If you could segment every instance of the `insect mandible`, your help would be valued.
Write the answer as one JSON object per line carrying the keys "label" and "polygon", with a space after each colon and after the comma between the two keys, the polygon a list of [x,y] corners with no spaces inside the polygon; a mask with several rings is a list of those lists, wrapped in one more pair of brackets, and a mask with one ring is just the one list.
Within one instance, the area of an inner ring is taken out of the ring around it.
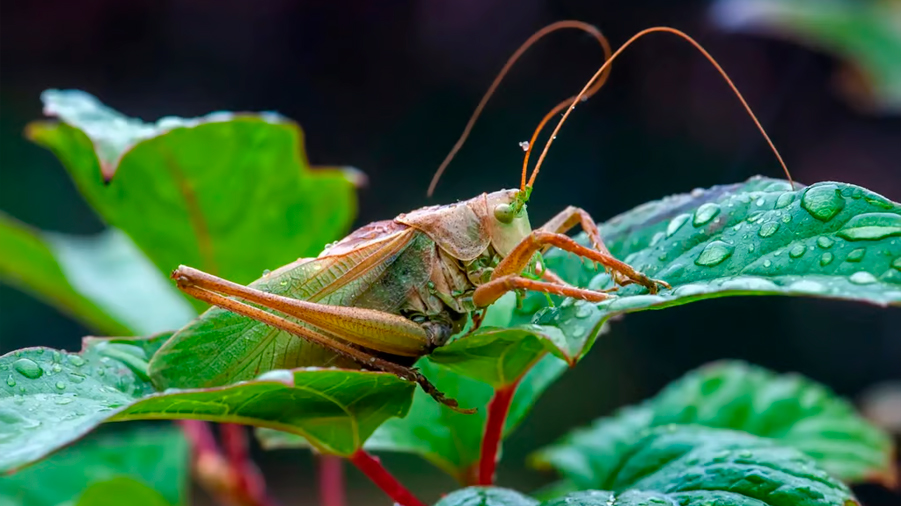
{"label": "insect mandible", "polygon": [[[638,283],[653,294],[670,285],[648,277],[610,255],[590,214],[579,208],[570,206],[540,227],[532,230],[526,208],[536,176],[553,140],[576,104],[595,93],[605,81],[612,62],[624,49],[649,32],[669,32],[682,37],[703,53],[729,84],[769,144],[791,180],[781,156],[726,73],[700,45],[681,31],[661,26],[640,31],[612,54],[606,39],[595,27],[578,21],[563,21],[547,26],[528,39],[508,61],[479,104],[456,145],[434,175],[429,194],[452,157],[459,150],[482,109],[510,67],[529,46],[547,34],[567,27],[582,30],[597,38],[605,52],[605,62],[578,94],[556,105],[538,125],[526,149],[519,188],[485,193],[455,204],[426,207],[365,226],[327,247],[317,258],[304,258],[280,268],[245,286],[182,265],[171,274],[182,291],[214,306],[174,335],[153,358],[185,352],[182,337],[216,326],[216,342],[204,343],[212,353],[231,353],[237,362],[229,375],[247,380],[267,370],[331,364],[384,371],[415,382],[439,402],[462,411],[454,400],[446,397],[413,367],[414,361],[446,343],[472,320],[476,328],[485,309],[509,291],[533,291],[595,302],[617,296],[613,293],[571,286],[542,265],[540,254],[553,246],[602,265],[619,286]],[[565,109],[527,180],[529,154],[545,123]],[[166,367],[150,367],[157,383],[184,386]],[[565,234],[578,225],[588,235],[590,246],[583,246]],[[250,342],[234,352],[234,343]],[[262,356],[268,345],[277,350]]]}

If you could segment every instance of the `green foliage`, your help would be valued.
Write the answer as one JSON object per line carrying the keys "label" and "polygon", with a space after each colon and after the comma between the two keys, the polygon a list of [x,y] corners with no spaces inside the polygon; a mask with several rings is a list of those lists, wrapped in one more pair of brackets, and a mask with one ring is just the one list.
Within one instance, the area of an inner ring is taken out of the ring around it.
{"label": "green foliage", "polygon": [[543,467],[553,467],[581,488],[605,488],[609,477],[618,467],[622,457],[648,428],[674,424],[697,424],[712,427],[738,430],[774,440],[802,451],[814,459],[821,468],[846,481],[879,480],[889,482],[893,479],[892,446],[890,438],[858,415],[850,404],[822,386],[798,375],[778,375],[766,370],[736,362],[723,362],[704,367],[672,383],[654,398],[638,406],[625,409],[613,416],[599,419],[588,428],[578,430],[532,456],[533,464]]}
{"label": "green foliage", "polygon": [[[181,505],[187,502],[188,446],[181,432],[173,427],[155,427],[118,434],[114,433],[90,437],[22,471],[0,478],[0,505],[57,506],[80,497],[78,504],[97,504],[93,498],[125,486],[136,490],[135,494],[143,494],[160,499],[155,504]],[[114,495],[113,498],[134,497],[129,495]],[[139,492],[138,486],[153,493]]]}
{"label": "green foliage", "polygon": [[[643,431],[638,438],[629,444],[627,450],[613,457],[615,463],[600,481],[600,486],[610,492],[582,491],[545,502],[542,506],[580,505],[585,506],[620,504],[634,506],[668,505],[771,506],[849,506],[857,503],[846,486],[817,467],[812,459],[794,448],[781,446],[770,440],[735,431],[688,425],[667,425]],[[448,496],[437,505],[444,506],[479,504],[501,506],[538,503],[519,495],[491,494],[485,489],[468,489]],[[493,497],[482,502],[467,502],[474,497]]]}
{"label": "green foliage", "polygon": [[7,376],[0,388],[0,471],[9,471],[39,460],[55,450],[78,439],[104,422],[149,419],[194,419],[269,427],[304,435],[320,452],[348,455],[354,452],[386,418],[407,414],[414,385],[389,374],[331,369],[302,369],[291,371],[273,371],[253,381],[206,390],[170,390],[155,394],[147,373],[147,360],[169,335],[149,339],[112,339],[86,338],[81,354],[68,354],[45,348],[28,348],[0,357],[0,368]]}
{"label": "green foliage", "polygon": [[140,482],[128,477],[123,476],[92,484],[86,489],[77,502],[75,506],[120,506],[126,496],[130,506],[172,506],[157,491]]}
{"label": "green foliage", "polygon": [[346,170],[311,170],[305,157],[298,126],[273,114],[247,114],[215,113],[199,119],[164,118],[151,125],[115,112],[81,91],[48,91],[43,94],[46,113],[59,117],[62,123],[35,122],[28,127],[29,138],[53,151],[60,158],[83,195],[106,222],[126,232],[160,270],[167,273],[183,263],[243,284],[257,278],[264,268],[276,268],[301,256],[316,255],[323,245],[347,229],[355,213],[354,173]]}
{"label": "green foliage", "polygon": [[539,502],[513,490],[496,487],[469,487],[454,492],[448,495],[438,502],[435,506],[538,506]]}
{"label": "green foliage", "polygon": [[[604,322],[616,315],[650,309],[660,309],[711,298],[740,295],[791,295],[853,300],[884,306],[901,304],[901,206],[867,190],[845,183],[821,183],[790,191],[787,182],[755,177],[745,183],[695,191],[645,204],[610,220],[600,230],[612,253],[649,276],[669,282],[673,288],[651,296],[635,284],[618,290],[619,297],[597,304],[567,301],[553,309],[542,312],[535,320],[547,335],[556,329],[566,336],[570,346],[578,342],[577,358],[588,352]],[[574,256],[554,251],[545,256],[548,266],[585,286],[604,290],[613,286],[610,276],[596,271]],[[534,311],[544,304],[542,297],[529,297],[523,311]]]}

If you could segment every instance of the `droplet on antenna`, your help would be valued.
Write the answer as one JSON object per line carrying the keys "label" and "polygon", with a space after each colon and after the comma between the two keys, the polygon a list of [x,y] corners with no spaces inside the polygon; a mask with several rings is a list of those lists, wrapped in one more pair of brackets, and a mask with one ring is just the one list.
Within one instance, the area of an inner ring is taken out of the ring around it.
{"label": "droplet on antenna", "polygon": [[529,150],[530,144],[528,141],[523,141],[519,143],[519,145],[522,149],[524,152]]}

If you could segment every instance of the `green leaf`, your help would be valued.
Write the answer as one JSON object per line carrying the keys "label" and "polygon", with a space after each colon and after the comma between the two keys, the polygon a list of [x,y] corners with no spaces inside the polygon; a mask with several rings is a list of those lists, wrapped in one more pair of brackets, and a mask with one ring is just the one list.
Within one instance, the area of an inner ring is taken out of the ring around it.
{"label": "green leaf", "polygon": [[[826,182],[790,191],[787,182],[754,177],[745,183],[696,191],[645,204],[608,221],[600,230],[612,253],[649,276],[669,282],[673,288],[650,296],[644,288],[634,284],[620,289],[616,298],[597,304],[568,301],[539,313],[534,320],[549,335],[555,329],[567,337],[570,349],[577,349],[576,358],[585,354],[592,345],[604,322],[615,315],[650,309],[659,309],[711,298],[738,295],[784,295],[821,297],[865,302],[881,306],[901,306],[901,206],[863,188],[843,183]],[[581,285],[600,290],[613,287],[610,277],[575,256],[552,250],[545,258],[551,270],[567,272]],[[524,312],[537,310],[534,297],[524,305]]]}
{"label": "green leaf", "polygon": [[189,453],[187,444],[180,430],[173,427],[151,429],[147,428],[119,434],[108,434],[90,437],[26,469],[0,478],[0,505],[10,504],[36,506],[56,506],[75,499],[90,485],[103,489],[110,480],[117,481],[123,478],[151,487],[166,504],[185,504],[187,499]]}
{"label": "green leaf", "polygon": [[620,459],[646,428],[673,424],[694,424],[739,430],[774,440],[802,451],[814,459],[821,468],[846,481],[881,480],[887,483],[893,479],[892,446],[888,436],[859,416],[851,405],[821,385],[795,374],[778,375],[766,370],[736,362],[720,362],[699,369],[674,382],[654,398],[638,406],[624,409],[612,417],[601,418],[588,428],[576,430],[555,444],[538,451],[530,458],[533,464],[543,467],[550,466],[583,488],[604,486],[603,479],[617,468]]}
{"label": "green leaf", "polygon": [[[590,490],[575,492],[544,502],[541,506],[609,506],[613,504],[627,506],[850,506],[858,504],[846,486],[817,467],[811,458],[792,448],[779,446],[771,440],[735,431],[688,425],[680,426],[670,425],[647,430],[631,443],[627,451],[615,456],[616,462],[600,480],[600,486],[610,491]],[[534,505],[534,501],[511,490],[472,487],[450,494],[435,506],[486,504],[501,506]]]}
{"label": "green leaf", "polygon": [[265,268],[275,268],[303,256],[316,255],[324,244],[338,237],[350,225],[356,206],[353,180],[359,176],[346,170],[311,170],[304,155],[300,129],[293,123],[273,114],[247,114],[215,113],[200,119],[165,118],[152,125],[122,116],[81,91],[50,91],[43,94],[46,113],[60,117],[62,123],[32,123],[27,130],[30,138],[53,151],[63,162],[79,189],[96,211],[110,224],[126,232],[159,269],[166,273],[183,263],[243,284],[256,279]]}
{"label": "green leaf", "polygon": [[121,476],[106,481],[94,483],[86,489],[77,502],[75,506],[120,506],[125,497],[130,506],[172,506],[159,492],[129,477]]}
{"label": "green leaf", "polygon": [[468,487],[449,494],[440,500],[435,506],[538,506],[538,501],[530,498],[513,490],[496,487]]}
{"label": "green leaf", "polygon": [[[845,78],[843,89],[857,105],[879,112],[892,113],[901,112],[901,26],[901,5],[897,1],[867,0],[721,0],[715,4],[712,12],[714,21],[720,26],[728,30],[754,33],[790,40],[818,50],[826,51],[846,61],[846,72],[841,77]],[[850,82],[850,77],[857,78],[859,83]]]}
{"label": "green leaf", "polygon": [[0,258],[0,281],[30,293],[48,303],[77,318],[87,326],[102,332],[117,335],[129,334],[129,330],[125,324],[108,314],[93,301],[74,287],[67,278],[53,252],[37,231],[0,212],[0,251],[4,251]]}
{"label": "green leaf", "polygon": [[147,360],[168,336],[160,336],[152,339],[112,339],[86,338],[82,353],[73,355],[46,348],[27,348],[0,357],[0,370],[6,378],[0,381],[0,449],[0,473],[24,466],[81,437],[103,422],[149,419],[194,419],[268,427],[303,435],[321,452],[346,456],[356,451],[384,420],[407,413],[415,385],[390,374],[315,368],[271,372],[255,380],[218,388],[198,390],[170,390],[154,394],[147,372]]}
{"label": "green leaf", "polygon": [[[459,401],[463,407],[478,407],[477,413],[468,415],[459,413],[439,404],[419,389],[415,392],[412,406],[406,417],[387,420],[366,442],[365,448],[370,451],[382,451],[417,454],[462,483],[472,482],[479,457],[486,419],[486,408],[494,391],[486,385],[424,360],[419,364],[423,373],[441,390]],[[503,437],[509,436],[524,419],[537,399],[567,368],[565,363],[552,356],[546,356],[523,377],[512,401],[505,423]],[[256,435],[265,449],[301,448],[308,446],[302,437],[282,432],[262,429]]]}

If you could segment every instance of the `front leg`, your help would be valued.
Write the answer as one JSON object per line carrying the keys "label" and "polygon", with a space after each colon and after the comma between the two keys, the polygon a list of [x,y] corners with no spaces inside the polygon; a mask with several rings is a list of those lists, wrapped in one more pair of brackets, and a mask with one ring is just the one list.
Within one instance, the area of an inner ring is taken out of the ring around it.
{"label": "front leg", "polygon": [[[491,275],[491,281],[505,276],[520,274],[528,265],[535,253],[554,246],[599,263],[611,271],[624,277],[623,281],[617,280],[618,284],[638,283],[647,288],[653,294],[657,294],[658,286],[670,287],[666,282],[650,279],[627,264],[613,257],[600,240],[597,230],[587,213],[576,208],[570,208],[551,220],[548,225],[561,229],[571,228],[576,223],[582,223],[584,228],[587,220],[589,235],[595,235],[598,249],[586,248],[562,233],[548,230],[544,227],[532,232],[515,247],[497,266]],[[600,251],[602,246],[604,251]]]}
{"label": "front leg", "polygon": [[[593,247],[600,252],[612,257],[609,250],[603,242],[598,228],[594,220],[585,210],[573,206],[569,206],[538,229],[559,234],[565,234],[579,224],[590,240]],[[601,262],[613,278],[616,284],[623,286],[634,283],[638,283],[647,287],[652,293],[656,293],[656,288],[652,288],[647,284],[623,271],[616,269]],[[659,284],[668,288],[670,287],[664,282],[660,281]],[[545,246],[542,252],[550,248]]]}

